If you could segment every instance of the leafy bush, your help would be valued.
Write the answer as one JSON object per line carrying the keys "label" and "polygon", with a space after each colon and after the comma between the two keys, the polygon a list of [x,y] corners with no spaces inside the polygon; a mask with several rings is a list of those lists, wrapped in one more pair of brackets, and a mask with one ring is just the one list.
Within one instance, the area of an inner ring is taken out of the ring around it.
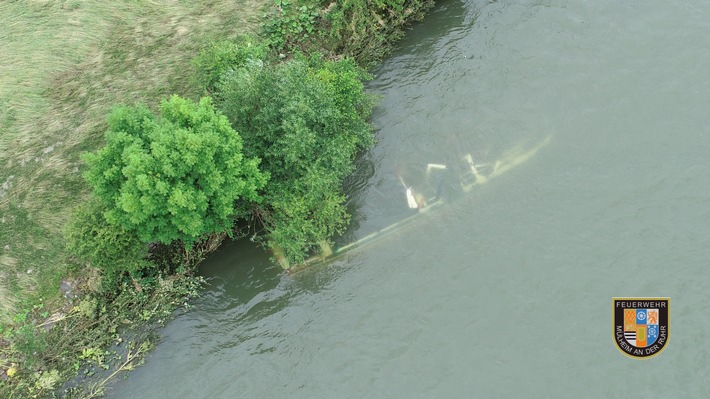
{"label": "leafy bush", "polygon": [[139,239],[135,231],[108,223],[104,216],[106,209],[100,202],[94,200],[81,205],[77,213],[67,229],[66,238],[69,252],[81,260],[88,261],[90,265],[104,271],[105,275],[111,276],[125,272],[132,273],[151,266],[146,259],[148,254],[147,245]]}
{"label": "leafy bush", "polygon": [[227,119],[215,111],[210,98],[203,98],[197,103],[175,96],[162,103],[160,118],[141,105],[116,107],[108,118],[107,145],[95,153],[85,154],[84,159],[90,167],[85,176],[95,195],[108,210],[103,214],[107,223],[136,233],[141,242],[159,242],[167,244],[179,240],[188,246],[211,233],[230,232],[237,214],[235,208],[238,200],[259,201],[258,190],[263,187],[267,179],[258,169],[258,158],[245,158],[242,154],[242,139],[231,127]]}
{"label": "leafy bush", "polygon": [[196,68],[197,72],[195,78],[200,85],[204,87],[210,92],[214,90],[216,85],[223,74],[229,69],[241,66],[250,59],[257,60],[264,58],[268,52],[268,48],[252,37],[248,36],[241,38],[238,42],[226,41],[218,41],[211,44],[208,48],[204,50],[193,60],[193,64]]}
{"label": "leafy bush", "polygon": [[262,219],[268,231],[270,243],[281,248],[290,262],[299,262],[322,241],[327,241],[344,227],[348,220],[343,204],[345,199],[341,192],[342,181],[352,170],[352,163],[357,152],[373,143],[372,129],[368,121],[374,100],[364,93],[362,81],[368,76],[350,60],[328,61],[316,56],[309,58],[298,56],[292,60],[274,65],[249,63],[226,74],[218,88],[218,105],[244,137],[246,156],[262,158],[262,168],[270,173],[271,178],[264,190],[264,203],[254,214]]}

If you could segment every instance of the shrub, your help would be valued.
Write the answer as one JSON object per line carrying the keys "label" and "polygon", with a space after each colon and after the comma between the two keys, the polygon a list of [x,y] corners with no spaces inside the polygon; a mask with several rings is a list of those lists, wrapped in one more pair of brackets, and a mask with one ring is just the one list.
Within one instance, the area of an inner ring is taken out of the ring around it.
{"label": "shrub", "polygon": [[95,195],[108,210],[103,214],[108,223],[129,231],[134,231],[141,242],[159,242],[167,244],[179,240],[189,246],[196,241],[212,233],[230,232],[237,214],[235,208],[238,200],[259,202],[257,191],[264,186],[267,178],[258,169],[258,159],[242,156],[242,139],[231,127],[227,119],[215,111],[209,98],[202,98],[198,104],[174,95],[162,104],[160,117],[155,116],[142,105],[117,107],[109,116],[106,137],[107,145],[95,153],[85,154],[84,159],[90,167],[85,176]]}
{"label": "shrub", "polygon": [[342,181],[352,170],[352,163],[357,152],[369,146],[373,141],[372,129],[367,121],[373,106],[372,98],[364,93],[362,81],[368,76],[350,60],[328,61],[318,57],[297,57],[289,61],[270,66],[258,63],[250,63],[227,73],[218,87],[218,105],[245,139],[245,155],[262,158],[262,168],[270,173],[271,179],[264,190],[264,204],[257,210],[269,233],[270,242],[281,248],[290,262],[299,262],[322,241],[327,241],[344,227],[348,219],[343,205],[345,200],[341,192]]}
{"label": "shrub", "polygon": [[146,259],[148,254],[147,245],[139,239],[135,231],[111,224],[104,217],[105,208],[99,201],[93,200],[81,205],[72,221],[67,228],[66,237],[69,253],[81,260],[88,261],[90,265],[104,271],[105,275],[113,277],[114,275],[126,272],[133,273],[150,266]]}
{"label": "shrub", "polygon": [[197,71],[195,79],[203,87],[209,92],[213,91],[222,75],[228,70],[237,67],[241,66],[250,59],[257,60],[264,58],[268,52],[268,48],[250,36],[242,37],[238,42],[226,41],[218,41],[211,44],[208,48],[204,50],[192,61]]}

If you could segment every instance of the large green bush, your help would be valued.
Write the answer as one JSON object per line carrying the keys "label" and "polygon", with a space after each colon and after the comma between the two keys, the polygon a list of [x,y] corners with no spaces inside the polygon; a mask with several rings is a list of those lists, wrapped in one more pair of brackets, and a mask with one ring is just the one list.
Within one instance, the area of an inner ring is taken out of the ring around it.
{"label": "large green bush", "polygon": [[290,262],[299,262],[322,241],[328,241],[345,226],[348,220],[342,193],[342,181],[352,170],[355,154],[373,143],[372,129],[368,121],[373,105],[372,98],[364,93],[362,81],[368,76],[350,60],[328,61],[318,57],[307,58],[298,56],[287,62],[271,65],[254,60],[228,72],[218,86],[218,105],[245,139],[244,151],[247,156],[262,158],[262,168],[270,173],[271,178],[264,190],[264,203],[255,213],[264,223],[268,231],[270,243],[281,248]]}
{"label": "large green bush", "polygon": [[142,242],[170,243],[177,240],[189,245],[209,234],[231,231],[236,216],[242,216],[236,212],[238,201],[259,201],[257,191],[265,185],[266,177],[258,169],[258,159],[242,156],[242,140],[230,125],[227,118],[215,111],[209,98],[202,98],[198,104],[174,95],[162,103],[160,116],[156,116],[142,105],[117,107],[109,116],[106,137],[107,145],[95,153],[84,155],[89,168],[85,175],[96,196],[108,210],[103,214],[108,223],[126,230],[134,231]]}

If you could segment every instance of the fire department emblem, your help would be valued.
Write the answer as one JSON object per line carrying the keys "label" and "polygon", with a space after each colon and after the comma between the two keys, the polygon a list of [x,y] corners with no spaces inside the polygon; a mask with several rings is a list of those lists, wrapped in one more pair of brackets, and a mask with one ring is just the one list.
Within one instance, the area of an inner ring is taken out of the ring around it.
{"label": "fire department emblem", "polygon": [[659,354],[666,348],[670,335],[670,298],[612,298],[613,332],[614,341],[617,347],[623,354],[635,358],[650,358]]}

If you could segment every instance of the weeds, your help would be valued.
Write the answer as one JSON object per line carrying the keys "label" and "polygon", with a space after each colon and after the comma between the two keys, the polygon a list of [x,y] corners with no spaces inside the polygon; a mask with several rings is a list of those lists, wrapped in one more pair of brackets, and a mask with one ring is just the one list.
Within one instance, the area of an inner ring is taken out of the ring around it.
{"label": "weeds", "polygon": [[433,6],[433,0],[344,0],[340,1],[322,0],[275,0],[271,9],[264,17],[265,21],[262,25],[262,30],[269,45],[283,57],[298,51],[309,53],[314,52],[322,53],[332,58],[346,57],[354,59],[362,66],[371,66],[384,57],[392,46],[402,35],[404,30],[410,23],[421,19],[429,8]]}
{"label": "weeds", "polygon": [[38,308],[19,313],[14,317],[18,326],[5,332],[2,341],[11,345],[3,351],[5,356],[0,363],[0,369],[4,370],[5,380],[0,382],[0,392],[6,397],[41,397],[59,388],[59,382],[68,380],[79,374],[78,381],[82,384],[67,389],[75,397],[93,397],[107,381],[121,371],[130,369],[138,364],[137,360],[150,346],[149,340],[150,330],[143,327],[152,323],[159,325],[170,318],[175,308],[186,306],[189,299],[197,295],[202,283],[200,278],[188,275],[177,275],[169,277],[158,276],[139,280],[124,279],[113,295],[102,293],[89,293],[72,306],[61,309],[55,314],[48,317]]}
{"label": "weeds", "polygon": [[297,47],[299,43],[307,42],[313,35],[317,28],[318,18],[320,15],[318,8],[313,4],[303,4],[286,0],[275,0],[275,5],[265,17],[265,21],[262,26],[265,33],[267,44],[279,51],[287,51]]}

